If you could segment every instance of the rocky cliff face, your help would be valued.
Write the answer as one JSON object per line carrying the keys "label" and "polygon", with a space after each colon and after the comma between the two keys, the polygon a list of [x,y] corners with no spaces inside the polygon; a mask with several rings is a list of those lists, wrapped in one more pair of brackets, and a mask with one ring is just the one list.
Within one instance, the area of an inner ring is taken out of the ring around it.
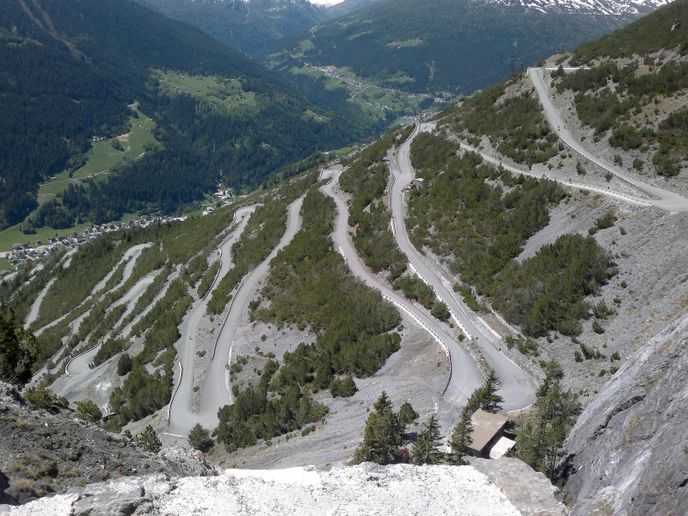
{"label": "rocky cliff face", "polygon": [[566,443],[568,454],[565,472],[569,475],[567,482],[568,490],[576,501],[574,514],[688,514],[688,399],[688,315],[659,334],[627,361],[580,416]]}
{"label": "rocky cliff face", "polygon": [[[168,479],[164,474],[124,478],[73,489],[67,494],[43,498],[19,507],[0,506],[0,514],[21,515],[86,514],[90,515],[151,514],[284,514],[317,515],[326,513],[344,515],[375,514],[452,514],[473,515],[564,514],[564,507],[553,497],[553,488],[542,489],[546,479],[515,459],[500,461],[482,461],[482,466],[495,475],[486,474],[471,466],[419,466],[403,465],[381,466],[370,464],[335,468],[326,472],[307,467],[278,470],[227,470],[219,476]],[[510,498],[509,491],[520,492],[514,499]]]}
{"label": "rocky cliff face", "polygon": [[42,496],[65,492],[72,487],[119,477],[160,473],[170,476],[205,475],[213,473],[212,469],[206,464],[201,453],[169,447],[158,454],[148,453],[135,446],[132,441],[124,437],[108,433],[96,426],[78,419],[72,411],[65,410],[55,414],[30,408],[13,387],[0,381],[0,503],[24,503]]}

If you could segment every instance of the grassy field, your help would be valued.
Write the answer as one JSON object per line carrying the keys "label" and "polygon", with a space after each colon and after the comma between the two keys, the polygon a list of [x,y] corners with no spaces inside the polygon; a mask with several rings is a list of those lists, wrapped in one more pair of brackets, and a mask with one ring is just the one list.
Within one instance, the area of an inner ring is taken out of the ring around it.
{"label": "grassy field", "polygon": [[187,94],[207,103],[216,109],[230,113],[254,113],[258,108],[256,96],[253,92],[246,92],[242,90],[242,86],[240,80],[219,78],[212,76],[195,76],[169,71],[156,71],[155,76],[159,82],[159,88],[162,93],[169,96],[174,96],[182,94]]}
{"label": "grassy field", "polygon": [[[349,95],[349,101],[358,105],[362,110],[372,121],[385,120],[388,112],[392,112],[399,117],[416,113],[420,111],[420,104],[425,100],[423,96],[410,94],[402,91],[391,90],[369,82],[365,82],[349,68],[338,68],[336,77],[329,75],[328,77],[322,70],[307,64],[301,67],[292,67],[289,73],[304,75],[317,79],[325,77],[325,88],[331,91],[341,88],[345,88]],[[408,76],[397,75],[394,82],[403,83],[409,80]]]}
{"label": "grassy field", "polygon": [[5,258],[0,258],[0,271],[4,271],[11,270],[11,266],[9,260]]}
{"label": "grassy field", "polygon": [[56,175],[49,181],[39,186],[38,202],[42,204],[53,198],[58,194],[66,190],[69,184],[79,182],[86,178],[105,178],[112,169],[126,161],[136,159],[144,153],[147,146],[154,146],[159,145],[153,134],[155,127],[154,121],[140,112],[136,106],[132,106],[138,116],[129,118],[130,131],[123,135],[93,143],[91,150],[87,154],[87,161],[85,165],[75,171],[71,176],[66,170]]}

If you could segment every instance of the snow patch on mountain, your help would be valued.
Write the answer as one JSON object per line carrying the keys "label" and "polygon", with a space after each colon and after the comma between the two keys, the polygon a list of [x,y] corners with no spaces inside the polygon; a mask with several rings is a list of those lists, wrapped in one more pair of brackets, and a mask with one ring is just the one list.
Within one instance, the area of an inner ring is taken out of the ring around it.
{"label": "snow patch on mountain", "polygon": [[482,3],[488,5],[518,6],[539,11],[545,13],[561,13],[621,16],[625,15],[631,16],[648,13],[662,6],[669,4],[672,0],[477,0],[477,3]]}

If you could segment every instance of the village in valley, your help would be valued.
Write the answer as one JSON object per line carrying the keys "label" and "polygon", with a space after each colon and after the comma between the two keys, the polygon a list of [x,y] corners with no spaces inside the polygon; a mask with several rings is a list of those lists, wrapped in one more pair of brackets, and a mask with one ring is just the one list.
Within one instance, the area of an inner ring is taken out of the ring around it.
{"label": "village in valley", "polygon": [[[34,244],[28,243],[16,243],[9,252],[3,253],[10,263],[13,269],[28,261],[35,261],[65,249],[74,248],[87,243],[104,234],[119,231],[145,228],[154,224],[166,224],[185,221],[189,215],[173,216],[159,216],[145,215],[138,218],[125,221],[113,222],[92,225],[81,232],[74,232],[68,235],[50,237],[46,242],[39,240]],[[234,202],[234,194],[232,190],[221,183],[213,194],[212,200],[206,204],[201,213],[202,216],[210,214],[218,207],[228,206]]]}

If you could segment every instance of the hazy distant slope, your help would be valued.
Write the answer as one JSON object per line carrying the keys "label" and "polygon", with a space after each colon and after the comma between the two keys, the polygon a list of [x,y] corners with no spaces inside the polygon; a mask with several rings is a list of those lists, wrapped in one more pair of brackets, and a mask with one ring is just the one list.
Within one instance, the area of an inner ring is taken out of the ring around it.
{"label": "hazy distant slope", "polygon": [[366,8],[343,17],[317,26],[309,32],[273,48],[272,54],[298,56],[304,61],[321,65],[349,66],[360,76],[375,79],[408,91],[447,90],[469,92],[506,77],[510,71],[509,59],[515,52],[522,64],[532,63],[562,49],[569,49],[586,40],[616,28],[630,19],[624,16],[597,16],[586,14],[545,13],[517,5],[503,5],[492,3],[478,3],[468,0],[396,0],[377,2]]}
{"label": "hazy distant slope", "polygon": [[[5,64],[0,71],[0,161],[4,180],[0,186],[0,227],[18,223],[36,206],[37,183],[81,160],[90,145],[90,138],[122,134],[128,130],[129,103],[138,101],[143,112],[155,120],[163,149],[126,164],[108,180],[93,184],[90,193],[76,192],[71,206],[64,207],[76,217],[98,210],[105,219],[144,206],[173,210],[181,203],[197,198],[222,178],[234,186],[255,185],[280,166],[304,157],[317,150],[348,142],[354,131],[340,120],[314,107],[249,59],[191,27],[155,13],[128,0],[79,1],[59,0],[28,2],[16,0],[4,2],[0,15],[0,60]],[[198,88],[163,87],[162,80],[182,82],[191,78],[196,81]]]}
{"label": "hazy distant slope", "polygon": [[305,0],[138,0],[136,1],[174,19],[182,20],[199,28],[216,39],[232,47],[240,50],[250,55],[260,51],[266,44],[308,29],[325,18],[323,9]]}

